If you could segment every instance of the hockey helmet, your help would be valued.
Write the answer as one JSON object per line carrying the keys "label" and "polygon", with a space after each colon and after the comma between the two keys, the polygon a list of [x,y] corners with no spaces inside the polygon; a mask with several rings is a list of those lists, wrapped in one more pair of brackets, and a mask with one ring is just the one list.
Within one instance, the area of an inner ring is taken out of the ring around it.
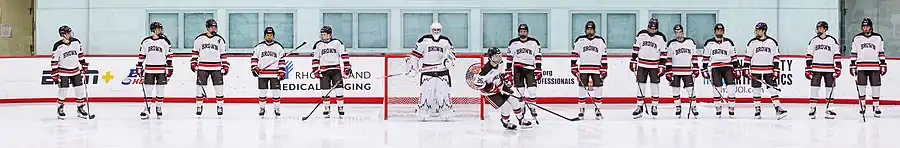
{"label": "hockey helmet", "polygon": [[714,26],[714,30],[719,30],[720,29],[724,31],[725,29],[724,25],[722,23],[718,23]]}
{"label": "hockey helmet", "polygon": [[150,24],[150,28],[151,32],[158,28],[163,28],[163,25],[159,22],[153,22]]}
{"label": "hockey helmet", "polygon": [[658,19],[656,18],[651,18],[648,23],[648,28],[653,29],[658,29],[659,23]]}
{"label": "hockey helmet", "polygon": [[673,28],[673,32],[676,31],[683,30],[683,26],[680,24],[676,24]]}
{"label": "hockey helmet", "polygon": [[823,20],[822,21],[818,21],[816,27],[819,28],[817,27],[822,27],[827,31],[829,27],[827,22]]}
{"label": "hockey helmet", "polygon": [[768,28],[766,23],[764,22],[758,22],[755,27],[755,29],[760,29],[766,31]]}
{"label": "hockey helmet", "polygon": [[60,27],[59,27],[58,31],[60,36],[63,36],[68,33],[72,32],[72,30],[69,26],[65,25],[64,25]]}
{"label": "hockey helmet", "polygon": [[519,24],[518,26],[518,30],[520,31],[522,30],[529,31],[529,29],[527,25],[527,24],[522,23],[524,24]]}
{"label": "hockey helmet", "polygon": [[331,34],[333,33],[332,27],[328,26],[324,26],[320,29],[320,33],[324,33]]}
{"label": "hockey helmet", "polygon": [[217,22],[213,19],[209,19],[207,20],[206,21],[206,25],[205,25],[207,28],[212,27],[217,27]]}
{"label": "hockey helmet", "polygon": [[585,25],[585,29],[590,29],[588,28],[592,29],[596,29],[596,25],[594,21],[587,21]]}
{"label": "hockey helmet", "polygon": [[264,30],[264,35],[266,34],[270,34],[274,35],[275,33],[274,28],[272,27],[266,27]]}
{"label": "hockey helmet", "polygon": [[861,26],[867,26],[872,27],[873,25],[873,21],[869,18],[864,18],[862,21]]}

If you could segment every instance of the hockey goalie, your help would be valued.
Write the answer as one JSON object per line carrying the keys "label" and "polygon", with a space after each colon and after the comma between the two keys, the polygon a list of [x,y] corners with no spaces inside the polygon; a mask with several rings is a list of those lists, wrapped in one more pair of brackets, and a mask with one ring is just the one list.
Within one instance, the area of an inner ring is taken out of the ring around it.
{"label": "hockey goalie", "polygon": [[511,130],[518,128],[515,124],[511,123],[509,119],[511,110],[515,115],[517,120],[522,129],[526,129],[531,128],[532,124],[531,122],[524,118],[524,112],[522,96],[513,96],[511,85],[501,74],[500,68],[503,61],[500,56],[500,50],[496,48],[490,48],[483,56],[488,57],[489,61],[483,65],[477,63],[472,65],[467,69],[466,76],[466,82],[471,88],[479,91],[495,109],[499,109],[501,114],[501,122],[504,128]]}
{"label": "hockey goalie", "polygon": [[420,91],[419,104],[415,112],[420,119],[426,120],[432,117],[437,117],[444,120],[449,120],[453,115],[452,105],[450,99],[451,85],[449,71],[449,67],[454,66],[456,57],[450,39],[441,35],[442,27],[440,23],[433,23],[430,27],[431,30],[430,34],[425,35],[418,39],[414,49],[410,54],[407,60],[408,70],[408,76],[414,77],[420,75]]}

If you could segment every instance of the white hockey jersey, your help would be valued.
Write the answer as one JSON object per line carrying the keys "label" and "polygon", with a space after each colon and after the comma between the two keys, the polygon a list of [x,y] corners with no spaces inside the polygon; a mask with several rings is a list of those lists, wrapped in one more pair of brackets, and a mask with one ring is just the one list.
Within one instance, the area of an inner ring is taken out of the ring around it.
{"label": "white hockey jersey", "polygon": [[754,38],[749,41],[747,45],[745,61],[744,68],[749,68],[752,74],[766,74],[773,73],[775,69],[779,69],[780,59],[779,57],[780,55],[777,41],[773,38],[767,35],[765,40],[758,38]]}
{"label": "white hockey jersey", "polygon": [[704,61],[703,65],[704,69],[708,68],[727,67],[741,68],[738,62],[738,56],[735,50],[735,46],[732,40],[728,38],[723,38],[721,42],[717,41],[714,37],[707,40],[704,47],[703,60]]}
{"label": "white hockey jersey", "polygon": [[277,78],[278,74],[285,72],[286,61],[281,57],[285,56],[283,46],[279,42],[275,41],[269,43],[265,41],[262,41],[255,46],[251,58],[251,69],[258,69],[260,70],[258,78]]}
{"label": "white hockey jersey", "polygon": [[540,43],[539,44],[538,40],[532,37],[527,37],[525,41],[523,41],[517,37],[510,40],[508,48],[506,54],[507,69],[511,68],[510,66],[521,68],[530,69],[541,69],[542,59]]}
{"label": "white hockey jersey", "polygon": [[827,35],[824,39],[817,36],[813,37],[808,43],[806,59],[806,64],[807,68],[811,68],[812,71],[819,72],[833,72],[837,69],[841,69],[840,55],[840,51],[841,47],[837,41],[833,36]]}
{"label": "white hockey jersey", "polygon": [[138,56],[138,60],[137,67],[141,67],[144,69],[144,73],[166,73],[172,66],[173,53],[171,49],[171,43],[169,39],[164,36],[160,36],[154,40],[152,36],[148,36],[142,40],[140,50]]}
{"label": "white hockey jersey", "polygon": [[199,70],[221,70],[225,66],[229,66],[227,59],[226,53],[227,45],[225,40],[221,35],[215,34],[212,36],[208,36],[204,33],[199,35],[195,39],[194,46],[192,50],[192,56],[191,63],[197,63]]}
{"label": "white hockey jersey", "polygon": [[699,70],[699,52],[697,51],[695,42],[690,38],[685,37],[683,41],[679,41],[675,39],[669,41],[666,46],[667,48],[667,53],[668,57],[666,61],[666,69],[671,71],[675,75],[691,75],[694,70]]}
{"label": "white hockey jersey", "polygon": [[645,29],[638,32],[635,38],[635,44],[633,45],[632,62],[637,62],[639,67],[648,68],[658,68],[664,65],[664,62],[667,57],[666,48],[666,39],[665,35],[660,32],[651,33]]}
{"label": "white hockey jersey", "polygon": [[880,66],[887,66],[886,61],[884,50],[884,43],[883,39],[881,35],[873,32],[870,36],[866,36],[862,33],[856,35],[853,40],[852,44],[851,55],[851,66],[857,66],[859,70],[880,70]]}
{"label": "white hockey jersey", "polygon": [[[508,95],[512,92],[510,87],[505,85],[502,78],[501,73],[500,65],[499,64],[495,66],[488,63],[483,65],[481,70],[477,77],[477,81],[482,84],[484,84],[480,89],[481,95],[488,96],[500,93]],[[493,103],[495,102],[490,102]]]}
{"label": "white hockey jersey", "polygon": [[328,40],[319,40],[314,44],[313,49],[312,67],[314,70],[318,70],[322,71],[334,69],[341,69],[342,62],[346,66],[350,66],[349,55],[340,39],[332,38]]}
{"label": "white hockey jersey", "polygon": [[65,43],[61,40],[56,42],[53,47],[53,51],[51,57],[51,75],[68,76],[72,76],[76,75],[81,74],[83,68],[87,67],[87,63],[84,57],[81,41],[76,38],[72,37],[69,43]]}
{"label": "white hockey jersey", "polygon": [[580,73],[599,73],[602,71],[606,71],[608,64],[607,62],[608,58],[606,50],[607,50],[607,46],[605,40],[600,37],[595,35],[592,39],[585,35],[583,35],[576,38],[573,44],[572,58],[571,63],[571,68],[575,69],[576,67]]}
{"label": "white hockey jersey", "polygon": [[428,72],[445,71],[449,70],[449,66],[453,66],[455,64],[456,56],[450,39],[445,36],[441,36],[435,37],[429,34],[423,36],[417,41],[416,45],[409,55],[411,64],[416,64],[414,66],[421,72]]}

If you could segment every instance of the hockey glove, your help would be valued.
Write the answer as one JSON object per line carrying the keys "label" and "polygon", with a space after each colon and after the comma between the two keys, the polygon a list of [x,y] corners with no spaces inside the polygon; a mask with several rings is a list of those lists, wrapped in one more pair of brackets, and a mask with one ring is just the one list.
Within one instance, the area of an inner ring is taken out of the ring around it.
{"label": "hockey glove", "polygon": [[637,63],[636,61],[631,61],[629,65],[629,69],[633,72],[636,72],[637,68],[638,68]]}
{"label": "hockey glove", "polygon": [[345,77],[350,76],[350,75],[352,72],[352,70],[350,66],[345,66],[343,69],[343,76]]}
{"label": "hockey glove", "polygon": [[743,75],[748,78],[754,79],[750,72],[750,69],[748,68],[744,68],[743,71]]}
{"label": "hockey glove", "polygon": [[857,67],[855,66],[850,66],[849,73],[850,71],[850,75],[855,77],[856,76],[858,71],[857,72]]}
{"label": "hockey glove", "polygon": [[710,73],[708,69],[703,69],[701,73],[702,73],[702,77],[705,79],[710,79]]}
{"label": "hockey glove", "polygon": [[255,77],[259,77],[260,70],[256,67],[254,66],[255,67],[251,68],[252,75]]}
{"label": "hockey glove", "polygon": [[666,80],[668,80],[670,82],[674,81],[674,76],[672,72],[667,72],[665,75]]}
{"label": "hockey glove", "polygon": [[279,70],[278,75],[277,75],[279,80],[284,80],[286,78],[285,71],[281,70]]}
{"label": "hockey glove", "polygon": [[834,78],[837,79],[839,76],[840,78],[841,72],[842,74],[841,69],[836,69],[838,68],[834,69],[835,70],[834,74]]}
{"label": "hockey glove", "polygon": [[231,66],[223,66],[222,69],[222,73],[223,75],[227,75],[229,72],[229,67]]}
{"label": "hockey glove", "polygon": [[87,74],[88,72],[88,64],[86,63],[84,63],[81,68],[82,68],[81,71],[82,69],[82,74],[83,76]]}
{"label": "hockey glove", "polygon": [[812,76],[812,69],[808,67],[805,69],[805,77],[809,80],[811,80]]}
{"label": "hockey glove", "polygon": [[199,63],[193,62],[191,63],[191,67],[190,67],[193,73],[194,71],[196,73],[197,72],[198,64]]}
{"label": "hockey glove", "polygon": [[693,71],[692,75],[693,77],[691,78],[695,78],[699,77],[700,73],[700,71],[698,70],[693,70],[692,73]]}
{"label": "hockey glove", "polygon": [[882,65],[880,68],[881,74],[882,76],[886,75],[887,71],[888,70],[886,65]]}
{"label": "hockey glove", "polygon": [[607,76],[607,71],[605,70],[601,70],[600,73],[601,79],[605,80],[605,79]]}
{"label": "hockey glove", "polygon": [[139,78],[143,78],[144,70],[142,67],[143,66],[138,66],[135,68],[135,72],[136,74]]}
{"label": "hockey glove", "polygon": [[513,86],[514,82],[513,75],[511,71],[508,71],[504,73],[505,82],[507,85],[508,86]]}
{"label": "hockey glove", "polygon": [[166,77],[167,79],[171,78],[171,75],[172,77],[174,71],[173,67],[167,67],[166,70]]}
{"label": "hockey glove", "polygon": [[52,77],[51,75],[52,81],[56,84],[60,83],[59,82],[59,76],[56,72],[55,70],[51,72]]}
{"label": "hockey glove", "polygon": [[734,78],[735,79],[740,79],[741,77],[741,73],[739,68],[735,68],[732,70],[732,74]]}
{"label": "hockey glove", "polygon": [[312,73],[313,73],[313,77],[317,79],[321,78],[321,74],[318,68],[313,68]]}
{"label": "hockey glove", "polygon": [[572,69],[571,67],[571,74],[576,77],[578,77],[578,76],[580,72],[578,69],[573,67]]}
{"label": "hockey glove", "polygon": [[534,74],[535,80],[540,80],[542,77],[542,70],[540,69],[535,69]]}

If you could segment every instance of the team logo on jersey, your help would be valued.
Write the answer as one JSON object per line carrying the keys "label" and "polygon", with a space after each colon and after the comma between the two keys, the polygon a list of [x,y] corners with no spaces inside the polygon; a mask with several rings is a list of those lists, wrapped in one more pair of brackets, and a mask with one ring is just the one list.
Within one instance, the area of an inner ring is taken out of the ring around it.
{"label": "team logo on jersey", "polygon": [[337,50],[338,49],[332,48],[325,48],[321,50],[322,53],[320,54],[336,54],[338,53]]}
{"label": "team logo on jersey", "polygon": [[428,47],[426,52],[444,52],[444,49],[442,47],[434,46],[430,46]]}
{"label": "team logo on jersey", "polygon": [[641,45],[642,46],[646,46],[654,48],[657,48],[658,45],[654,42],[650,41],[643,41]]}
{"label": "team logo on jersey", "polygon": [[678,48],[680,49],[676,49],[675,52],[677,54],[691,54],[691,49],[685,48]]}
{"label": "team logo on jersey", "polygon": [[[87,84],[98,84],[101,79],[101,77],[98,70],[88,70],[88,71],[84,78],[84,83]],[[41,81],[41,85],[54,85],[58,83],[53,82],[51,72],[51,70],[43,70],[42,72]]]}
{"label": "team logo on jersey", "polygon": [[527,48],[519,48],[515,50],[517,54],[525,54],[532,55],[532,50]]}
{"label": "team logo on jersey", "polygon": [[163,52],[163,49],[161,47],[157,46],[149,46],[148,49],[149,52]]}
{"label": "team logo on jersey", "polygon": [[220,49],[217,47],[219,46],[215,44],[211,44],[205,43],[206,44],[202,44],[201,47],[203,49],[207,49],[216,50]]}
{"label": "team logo on jersey", "polygon": [[816,50],[832,51],[831,46],[825,45],[817,45],[813,48]]}
{"label": "team logo on jersey", "polygon": [[582,52],[599,52],[599,48],[598,48],[594,46],[584,46]]}
{"label": "team logo on jersey", "polygon": [[728,54],[727,50],[721,49],[713,49],[711,52],[711,54],[716,55],[726,55]]}
{"label": "team logo on jersey", "polygon": [[756,53],[763,52],[772,52],[772,49],[768,47],[757,47],[755,50]]}
{"label": "team logo on jersey", "polygon": [[866,49],[866,48],[871,49],[875,49],[875,44],[871,43],[864,43],[860,45],[861,48]]}

